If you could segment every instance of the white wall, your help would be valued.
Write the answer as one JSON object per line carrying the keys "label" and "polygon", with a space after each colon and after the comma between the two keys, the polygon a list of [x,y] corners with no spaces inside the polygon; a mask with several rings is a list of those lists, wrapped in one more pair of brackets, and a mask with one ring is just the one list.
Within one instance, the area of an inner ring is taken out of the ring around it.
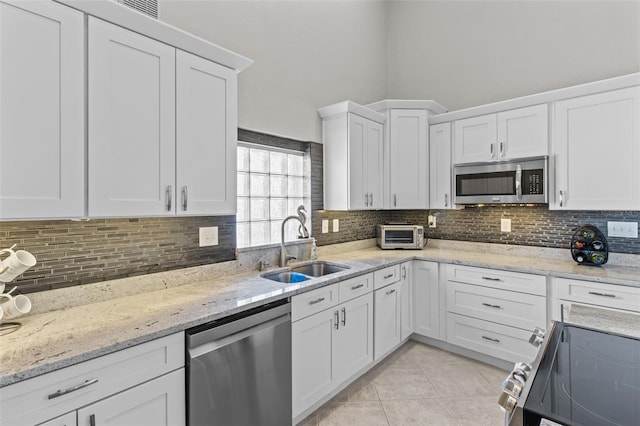
{"label": "white wall", "polygon": [[640,71],[640,0],[560,1],[525,0],[501,1],[394,1],[390,3],[388,23],[388,96],[394,98],[418,98],[435,99],[450,110],[459,109]]}
{"label": "white wall", "polygon": [[321,122],[317,114],[317,108],[348,99],[361,103],[368,103],[384,98],[386,90],[386,3],[381,1],[276,1],[160,0],[160,17],[164,21],[254,60],[254,64],[239,75],[239,127],[302,140],[321,142]]}
{"label": "white wall", "polygon": [[239,127],[304,140],[321,141],[321,124],[316,109],[346,99],[367,103],[386,98],[433,99],[453,110],[640,71],[640,0],[416,0],[366,1],[343,0],[159,0],[162,20],[251,58],[256,62],[239,76]]}

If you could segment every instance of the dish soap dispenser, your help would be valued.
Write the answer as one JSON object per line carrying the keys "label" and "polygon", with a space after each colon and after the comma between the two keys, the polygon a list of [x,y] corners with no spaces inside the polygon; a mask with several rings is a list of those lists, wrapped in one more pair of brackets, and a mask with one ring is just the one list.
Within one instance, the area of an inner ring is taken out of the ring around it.
{"label": "dish soap dispenser", "polygon": [[316,241],[314,237],[312,240],[311,252],[310,256],[310,260],[314,261],[318,260],[317,250]]}

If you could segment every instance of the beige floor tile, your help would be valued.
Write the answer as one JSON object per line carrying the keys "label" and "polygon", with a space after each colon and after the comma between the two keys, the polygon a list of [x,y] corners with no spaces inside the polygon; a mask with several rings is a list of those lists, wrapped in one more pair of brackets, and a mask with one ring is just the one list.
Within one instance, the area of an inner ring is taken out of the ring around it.
{"label": "beige floor tile", "polygon": [[460,361],[462,362],[450,363],[444,363],[439,365],[431,365],[424,368],[426,375],[442,398],[459,397],[495,396],[496,391],[495,386],[483,378],[479,371],[478,365],[470,360]]}
{"label": "beige floor tile", "polygon": [[455,418],[440,399],[413,399],[410,400],[382,401],[385,412],[390,425],[393,426],[416,425],[427,426],[431,425],[436,426],[457,426],[458,424]]}
{"label": "beige floor tile", "polygon": [[317,413],[313,413],[313,414],[309,416],[301,422],[296,425],[298,426],[318,426],[318,418]]}
{"label": "beige floor tile", "polygon": [[355,381],[331,400],[334,402],[345,402],[368,401],[378,401],[379,398],[374,385],[369,375],[365,375]]}
{"label": "beige floor tile", "polygon": [[380,399],[381,400],[409,399],[424,398],[439,398],[438,394],[422,369],[389,369],[382,372],[373,378],[373,383]]}
{"label": "beige floor tile", "polygon": [[453,414],[459,423],[463,426],[500,426],[504,425],[504,415],[497,403],[497,397],[491,396],[481,396],[483,397],[443,399],[445,404]]}
{"label": "beige floor tile", "polygon": [[365,401],[363,402],[329,403],[318,410],[318,426],[389,426],[382,406],[379,401]]}

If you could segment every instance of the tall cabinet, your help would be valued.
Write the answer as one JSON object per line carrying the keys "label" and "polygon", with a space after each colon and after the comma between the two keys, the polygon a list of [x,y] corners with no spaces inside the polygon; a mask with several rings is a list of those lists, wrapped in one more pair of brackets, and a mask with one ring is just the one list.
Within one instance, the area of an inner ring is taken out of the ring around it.
{"label": "tall cabinet", "polygon": [[54,2],[4,1],[0,2],[0,117],[0,219],[29,219],[63,217],[76,218],[84,216],[84,89],[83,83],[84,63],[84,30],[83,13]]}
{"label": "tall cabinet", "polygon": [[447,122],[438,124],[431,125],[429,129],[430,138],[429,143],[429,172],[430,176],[429,183],[430,187],[429,194],[429,204],[431,209],[448,209],[453,208],[451,153],[451,123]]}
{"label": "tall cabinet", "polygon": [[324,170],[324,208],[328,210],[358,210],[383,208],[383,149],[385,116],[350,101],[340,103],[317,110],[323,119]]}

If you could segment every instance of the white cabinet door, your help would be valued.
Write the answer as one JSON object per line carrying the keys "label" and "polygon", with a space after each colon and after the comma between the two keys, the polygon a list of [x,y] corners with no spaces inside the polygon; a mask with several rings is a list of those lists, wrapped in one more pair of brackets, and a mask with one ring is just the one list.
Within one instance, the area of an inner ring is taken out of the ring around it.
{"label": "white cabinet door", "polygon": [[447,209],[452,208],[452,172],[451,168],[452,164],[451,157],[451,123],[443,123],[430,126],[429,149],[429,181],[430,185],[429,196],[429,206],[433,209]]}
{"label": "white cabinet door", "polygon": [[399,281],[394,284],[389,285],[374,292],[374,355],[376,360],[381,358],[401,342],[401,293],[402,283]]}
{"label": "white cabinet door", "polygon": [[118,426],[125,425],[148,426],[178,426],[186,424],[185,384],[184,368],[175,371],[130,389],[78,410],[78,425],[83,426]]}
{"label": "white cabinet door", "polygon": [[484,162],[498,159],[495,144],[497,136],[496,117],[495,113],[483,116],[473,117],[456,121],[454,125],[455,129],[454,158],[454,164],[464,163]]}
{"label": "white cabinet door", "polygon": [[73,218],[84,216],[84,68],[84,22],[82,13],[54,2],[1,1],[0,7],[0,122],[0,219]]}
{"label": "white cabinet door", "polygon": [[367,164],[367,148],[368,126],[368,120],[355,114],[348,114],[348,143],[349,149],[348,153],[349,175],[349,182],[343,184],[348,184],[349,198],[349,209],[364,209],[368,207],[368,190],[367,173],[369,172]]}
{"label": "white cabinet door", "polygon": [[76,411],[71,412],[51,420],[38,424],[38,426],[77,426],[77,415]]}
{"label": "white cabinet door", "polygon": [[437,339],[441,338],[440,333],[440,311],[439,280],[438,263],[428,261],[416,260],[413,266],[413,275],[412,279],[413,293],[414,332],[420,335]]}
{"label": "white cabinet door", "polygon": [[236,158],[237,120],[236,116],[237,80],[235,71],[188,53],[177,50],[176,55],[176,183],[178,194],[178,214],[236,214]]}
{"label": "white cabinet door", "polygon": [[370,209],[379,209],[383,207],[383,156],[384,128],[382,124],[367,119],[367,129],[366,152],[365,156],[366,160],[365,170],[366,168],[365,192],[369,194],[367,207]]}
{"label": "white cabinet door", "polygon": [[89,17],[88,74],[88,117],[89,123],[88,160],[89,216],[96,217],[121,216],[173,215],[175,211],[175,86],[175,48],[100,20]]}
{"label": "white cabinet door", "polygon": [[339,320],[339,329],[334,329],[333,350],[334,380],[337,385],[350,378],[368,365],[373,361],[373,292],[357,298],[338,306]]}
{"label": "white cabinet door", "polygon": [[502,112],[497,114],[497,156],[499,160],[513,159],[547,155],[549,150],[548,145],[548,108],[546,104],[539,105]]}
{"label": "white cabinet door", "polygon": [[333,351],[332,346],[333,332],[339,318],[337,316],[337,308],[326,310],[292,323],[292,373],[293,417],[300,415],[303,411],[330,392],[334,386],[334,379],[332,355]]}
{"label": "white cabinet door", "polygon": [[428,194],[429,188],[428,159],[429,153],[428,144],[427,123],[428,115],[426,110],[414,110],[394,109],[390,111],[389,130],[389,180],[390,192],[388,196],[390,209],[422,209],[429,208],[429,199]]}
{"label": "white cabinet door", "polygon": [[413,332],[414,328],[413,301],[413,290],[412,279],[413,261],[405,262],[401,265],[401,334],[401,340],[407,339]]}
{"label": "white cabinet door", "polygon": [[640,87],[629,88],[556,102],[554,106],[553,151],[555,158],[556,181],[555,202],[550,202],[550,208],[572,210],[640,210],[640,123]]}

